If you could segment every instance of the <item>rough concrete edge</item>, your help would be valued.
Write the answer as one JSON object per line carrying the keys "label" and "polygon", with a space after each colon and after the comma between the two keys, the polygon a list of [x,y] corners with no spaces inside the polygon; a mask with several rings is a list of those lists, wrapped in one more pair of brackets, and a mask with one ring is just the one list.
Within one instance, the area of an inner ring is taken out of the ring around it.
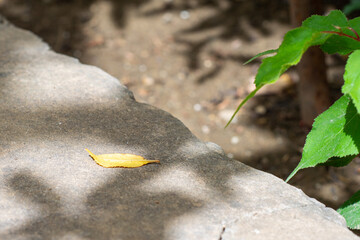
{"label": "rough concrete edge", "polygon": [[39,44],[43,45],[43,48],[41,54],[45,54],[52,55],[66,59],[68,61],[72,61],[72,62],[80,64],[88,68],[93,69],[98,72],[104,75],[104,77],[110,79],[118,84],[125,90],[129,97],[131,99],[136,101],[136,100],[132,91],[131,91],[116,78],[111,75],[100,68],[92,65],[81,63],[77,58],[59,53],[55,52],[43,39],[34,33],[30,31],[16,26],[10,22],[3,16],[0,13],[0,26],[3,25],[7,27],[11,27],[17,31],[30,35],[35,39],[39,40]]}
{"label": "rough concrete edge", "polygon": [[282,179],[270,173],[261,171],[256,169],[255,170],[271,176],[275,178],[280,182],[283,184],[285,184],[295,191],[296,191],[302,196],[309,200],[310,203],[297,207],[292,207],[276,209],[273,212],[281,211],[298,208],[306,209],[312,206],[316,206],[319,210],[318,213],[327,213],[322,215],[325,221],[326,220],[332,222],[345,228],[347,228],[347,226],[345,218],[334,209],[330,207],[328,207],[323,203],[316,199],[305,194],[303,190],[296,187],[292,185],[287,183]]}
{"label": "rough concrete edge", "polygon": [[[32,32],[28,30],[21,28],[20,28],[16,26],[10,22],[3,16],[0,13],[0,26],[3,25],[7,27],[10,27],[16,30],[17,31],[24,32],[26,34],[30,35],[35,39],[39,40],[39,43],[43,45],[44,46],[43,51],[44,52],[48,52],[46,51],[51,50],[50,46],[41,38]],[[78,61],[77,58],[76,60]]]}
{"label": "rough concrete edge", "polygon": [[[234,227],[236,228],[241,222],[249,220],[250,221],[256,215],[257,218],[267,217],[277,213],[281,214],[282,213],[286,213],[296,209],[305,214],[307,213],[311,214],[316,215],[326,222],[337,225],[347,231],[348,229],[349,235],[354,237],[348,238],[343,239],[351,239],[360,238],[353,232],[347,228],[345,219],[338,213],[334,209],[327,207],[323,204],[315,199],[307,196],[302,190],[291,186],[299,191],[303,195],[309,199],[310,199],[311,203],[296,207],[288,207],[276,209],[272,211],[257,212],[247,215],[244,217],[233,218],[232,220],[228,221],[222,223],[222,230],[219,236],[219,239],[227,239],[228,235],[233,229]],[[338,221],[335,220],[336,217]]]}

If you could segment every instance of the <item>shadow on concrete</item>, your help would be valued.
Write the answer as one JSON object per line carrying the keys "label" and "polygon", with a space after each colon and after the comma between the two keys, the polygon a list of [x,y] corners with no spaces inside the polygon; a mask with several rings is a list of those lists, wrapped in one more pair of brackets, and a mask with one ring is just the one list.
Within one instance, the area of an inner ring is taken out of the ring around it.
{"label": "shadow on concrete", "polygon": [[[150,236],[155,239],[168,239],[167,235],[170,227],[175,227],[176,220],[182,216],[201,210],[209,200],[198,199],[179,192],[175,188],[160,192],[149,192],[141,189],[142,185],[154,179],[176,165],[178,160],[180,165],[191,161],[192,169],[214,194],[228,201],[233,198],[228,182],[229,178],[244,171],[240,165],[238,169],[231,167],[224,161],[222,166],[217,166],[209,159],[214,159],[214,153],[209,153],[185,160],[176,153],[171,158],[163,160],[161,166],[154,166],[137,169],[116,169],[116,173],[103,184],[92,189],[86,197],[86,201],[79,203],[73,202],[74,207],[65,204],[63,200],[69,197],[58,193],[52,184],[47,182],[46,178],[39,177],[35,173],[20,168],[12,174],[8,174],[5,183],[9,195],[13,196],[13,201],[24,203],[29,207],[33,206],[38,213],[29,220],[12,228],[7,232],[0,234],[1,238],[16,238],[22,236],[34,236],[44,239],[55,239],[67,236],[80,236],[89,239],[111,239],[121,236],[121,239],[146,239]],[[83,171],[74,166],[73,174]],[[103,137],[108,138],[108,131],[103,131]],[[41,157],[46,162],[50,156],[45,155]],[[93,167],[83,162],[83,168]],[[69,164],[64,160],[58,167]],[[215,168],[213,170],[206,165],[213,164]],[[80,211],[75,207],[84,204]],[[150,152],[155,151],[150,147],[145,148]],[[31,138],[18,141],[31,141]],[[61,170],[53,174],[62,174]],[[74,132],[66,134],[79,134]],[[57,133],[52,133],[55,138]],[[64,176],[63,181],[68,181]],[[38,158],[31,161],[38,161]],[[114,142],[119,142],[117,138]],[[31,169],[31,165],[26,168]]]}
{"label": "shadow on concrete", "polygon": [[[18,201],[34,207],[39,212],[36,216],[0,235],[4,238],[14,238],[22,236],[35,236],[45,240],[79,235],[88,239],[110,239],[120,236],[124,239],[147,239],[150,235],[157,239],[167,239],[166,234],[179,217],[201,209],[207,204],[206,200],[191,197],[171,189],[159,193],[143,191],[140,187],[146,182],[150,182],[171,168],[179,164],[191,168],[201,182],[206,183],[206,188],[226,201],[233,198],[228,184],[229,178],[244,171],[241,164],[235,169],[223,157],[212,152],[199,142],[181,122],[165,112],[145,104],[141,104],[125,98],[121,101],[110,105],[93,103],[89,99],[89,104],[81,106],[74,104],[60,107],[56,105],[50,110],[51,103],[44,100],[35,107],[31,104],[26,107],[9,102],[13,99],[9,94],[15,94],[16,88],[9,92],[4,81],[17,81],[10,77],[2,79],[2,119],[0,123],[1,129],[5,129],[0,137],[2,148],[2,162],[7,164],[9,170],[4,180],[7,193],[13,197],[13,201]],[[116,150],[139,154],[151,159],[161,159],[161,165],[151,165],[137,169],[103,169],[94,163],[81,148],[89,147],[97,152],[102,151],[109,145],[116,146]],[[76,178],[73,188],[79,190],[79,195],[85,195],[85,202],[78,203],[73,199],[73,206],[63,201],[72,196],[57,191],[74,180],[66,178],[70,175]],[[108,170],[109,176],[103,175],[106,181],[98,186],[94,186],[88,194],[81,191],[83,186],[92,184],[103,177],[95,174]],[[7,70],[15,73],[22,68],[26,61]],[[77,209],[80,205],[84,205],[82,210]],[[54,189],[54,181],[58,184]],[[81,173],[88,168],[87,173]],[[48,178],[55,180],[48,182]],[[82,150],[83,154],[77,152]]]}
{"label": "shadow on concrete", "polygon": [[[29,172],[22,172],[20,171],[10,178],[6,184],[10,187],[15,195],[20,197],[24,201],[31,201],[32,205],[41,207],[38,215],[31,220],[20,226],[10,230],[10,234],[0,234],[4,237],[35,236],[41,239],[58,239],[62,237],[79,236],[89,239],[111,239],[121,237],[121,239],[146,239],[150,236],[154,239],[166,239],[163,234],[166,227],[167,223],[182,214],[199,209],[193,202],[200,203],[193,200],[174,193],[154,194],[155,195],[146,194],[136,189],[137,185],[146,179],[138,179],[139,176],[132,174],[130,171],[115,178],[94,191],[87,199],[85,211],[71,214],[65,212],[61,207],[63,196],[57,195],[43,179],[39,179],[35,177]],[[125,192],[131,190],[131,197]],[[146,200],[146,204],[142,203]]]}
{"label": "shadow on concrete", "polygon": [[[28,44],[22,51],[28,52],[28,58],[18,53],[17,46],[22,43],[22,39],[10,42],[6,49],[11,55],[3,56],[0,60],[3,69],[12,74],[3,74],[0,80],[0,113],[1,117],[0,126],[3,130],[0,136],[2,169],[6,169],[6,174],[0,175],[4,184],[2,189],[9,201],[25,204],[26,208],[34,208],[37,213],[24,222],[12,222],[13,227],[0,233],[0,238],[15,238],[23,236],[38,237],[44,239],[80,236],[90,239],[110,239],[120,236],[124,239],[148,239],[149,234],[157,239],[168,239],[167,235],[178,219],[194,212],[201,211],[212,200],[196,196],[198,187],[193,194],[174,188],[157,191],[156,185],[151,192],[142,188],[175,169],[184,169],[185,176],[179,174],[180,181],[189,181],[189,186],[204,183],[204,189],[223,201],[234,201],[234,192],[228,181],[235,175],[244,173],[249,170],[241,164],[234,166],[234,162],[212,151],[196,138],[180,121],[169,114],[152,106],[135,102],[117,82],[109,76],[93,67],[78,64],[74,59],[47,53],[46,46],[35,37],[25,32],[15,30],[12,34],[21,34]],[[149,159],[161,159],[161,165],[149,165],[135,169],[104,169],[95,164],[84,150],[88,148],[97,153],[121,152],[141,155]],[[219,222],[219,236],[223,226]],[[189,171],[196,177],[187,177]],[[28,214],[24,208],[19,214]],[[41,57],[33,56],[34,52]],[[44,74],[41,69],[47,69]]]}

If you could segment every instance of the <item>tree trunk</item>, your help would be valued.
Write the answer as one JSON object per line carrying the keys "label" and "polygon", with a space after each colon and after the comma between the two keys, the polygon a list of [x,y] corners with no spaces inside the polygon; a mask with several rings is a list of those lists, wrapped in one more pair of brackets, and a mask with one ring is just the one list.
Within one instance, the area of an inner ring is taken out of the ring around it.
{"label": "tree trunk", "polygon": [[[324,53],[317,47],[311,47],[303,56],[297,67],[297,69],[300,79],[298,86],[298,90],[301,114],[303,124],[311,126],[315,117],[328,108],[331,104],[330,100],[329,87],[327,83],[325,59]],[[300,26],[303,20],[314,14],[321,14],[323,13],[321,0],[290,0],[290,6],[291,20],[294,27]]]}

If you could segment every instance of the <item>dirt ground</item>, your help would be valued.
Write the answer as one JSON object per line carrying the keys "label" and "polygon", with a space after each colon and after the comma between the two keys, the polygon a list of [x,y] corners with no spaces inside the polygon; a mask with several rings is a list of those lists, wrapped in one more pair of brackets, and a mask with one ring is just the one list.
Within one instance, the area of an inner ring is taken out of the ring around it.
{"label": "dirt ground", "polygon": [[[78,58],[83,63],[97,66],[116,77],[134,93],[137,100],[156,106],[169,112],[179,119],[201,140],[214,142],[221,146],[229,156],[256,168],[268,172],[285,179],[299,162],[306,135],[310,129],[302,127],[296,93],[296,83],[298,79],[295,68],[283,75],[277,84],[270,86],[263,90],[241,110],[231,125],[224,130],[224,127],[239,103],[254,87],[252,83],[260,63],[259,59],[245,66],[244,62],[261,51],[277,48],[286,32],[290,29],[288,11],[289,6],[286,0],[267,1],[263,0],[249,1],[239,0],[70,0],[0,0],[0,13],[16,25],[29,30],[40,36],[57,52]],[[311,196],[316,198],[328,206],[336,208],[360,188],[360,159],[355,159],[351,165],[337,169],[324,167],[302,170],[290,182]],[[342,79],[344,61],[340,58],[327,56],[329,81],[334,99],[338,97]],[[325,6],[329,9],[337,7],[336,2]]]}

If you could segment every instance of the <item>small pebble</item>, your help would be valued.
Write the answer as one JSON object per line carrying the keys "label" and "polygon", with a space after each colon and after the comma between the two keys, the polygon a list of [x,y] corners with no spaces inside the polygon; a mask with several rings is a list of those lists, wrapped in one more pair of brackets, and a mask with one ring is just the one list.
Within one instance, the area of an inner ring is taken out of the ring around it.
{"label": "small pebble", "polygon": [[266,110],[265,106],[261,105],[259,105],[255,107],[255,111],[257,114],[262,115],[266,113],[267,109]]}
{"label": "small pebble", "polygon": [[210,129],[207,125],[203,125],[201,128],[202,132],[205,134],[206,134],[210,133]]}
{"label": "small pebble", "polygon": [[180,12],[180,18],[184,20],[186,20],[190,18],[190,13],[188,11],[184,10]]}
{"label": "small pebble", "polygon": [[240,139],[238,138],[240,137],[234,136],[231,138],[231,144],[236,145],[234,144],[238,144]]}
{"label": "small pebble", "polygon": [[211,68],[213,66],[213,62],[210,60],[208,59],[204,61],[203,64],[206,68]]}
{"label": "small pebble", "polygon": [[233,49],[237,49],[241,47],[242,44],[240,40],[235,40],[231,42],[231,46]]}
{"label": "small pebble", "polygon": [[198,112],[202,110],[202,106],[201,105],[197,103],[197,104],[194,105],[193,108],[196,112]]}
{"label": "small pebble", "polygon": [[146,86],[150,86],[154,84],[155,81],[152,77],[148,76],[144,76],[142,79],[142,83]]}

